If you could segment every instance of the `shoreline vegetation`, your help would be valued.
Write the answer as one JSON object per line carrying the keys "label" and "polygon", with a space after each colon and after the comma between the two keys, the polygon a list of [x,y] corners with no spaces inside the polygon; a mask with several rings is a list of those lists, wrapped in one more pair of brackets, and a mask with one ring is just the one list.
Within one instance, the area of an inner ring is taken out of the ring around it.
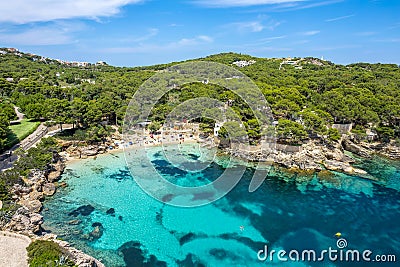
{"label": "shoreline vegetation", "polygon": [[[42,202],[56,193],[58,187],[68,187],[65,182],[59,181],[67,163],[72,161],[130,149],[160,145],[197,143],[204,147],[219,147],[219,153],[252,162],[274,163],[277,168],[288,173],[309,176],[316,174],[324,181],[334,183],[333,172],[340,172],[376,182],[383,182],[362,169],[352,166],[356,161],[351,155],[367,158],[377,155],[396,160],[400,160],[400,92],[399,88],[400,68],[393,64],[373,64],[361,63],[344,66],[313,58],[293,59],[301,68],[281,63],[288,59],[264,59],[233,53],[215,55],[202,59],[237,67],[256,82],[271,107],[276,135],[274,142],[262,139],[262,128],[247,105],[233,93],[221,88],[201,82],[176,88],[163,97],[153,110],[148,122],[144,128],[138,128],[138,133],[129,137],[121,135],[124,116],[130,99],[141,84],[157,72],[173,65],[169,64],[138,68],[117,68],[106,64],[77,67],[66,66],[57,61],[2,48],[0,67],[0,107],[0,151],[4,150],[9,130],[9,122],[17,117],[13,105],[18,106],[28,119],[35,121],[50,121],[55,125],[71,124],[72,128],[60,132],[53,137],[42,138],[40,142],[26,151],[21,150],[15,151],[18,157],[13,168],[0,172],[0,229],[20,233],[39,240],[51,240],[59,245],[78,266],[104,266],[99,261],[71,247],[67,242],[58,240],[56,236],[42,231]],[[243,121],[243,128],[236,125],[231,126],[239,131],[247,133],[251,146],[230,149],[226,130],[223,126],[216,130],[216,121],[204,118],[188,122],[179,121],[167,127],[162,127],[168,113],[181,102],[200,96],[208,96],[218,99],[233,109]],[[241,67],[234,62],[252,62]]]}

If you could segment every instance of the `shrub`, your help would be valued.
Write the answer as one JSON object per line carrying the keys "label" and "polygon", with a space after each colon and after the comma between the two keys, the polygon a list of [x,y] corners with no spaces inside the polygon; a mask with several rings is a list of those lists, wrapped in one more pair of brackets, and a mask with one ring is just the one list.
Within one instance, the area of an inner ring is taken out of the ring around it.
{"label": "shrub", "polygon": [[334,128],[330,128],[328,131],[328,137],[330,141],[338,141],[341,137],[341,136],[338,130]]}
{"label": "shrub", "polygon": [[33,242],[27,247],[28,255],[28,260],[30,267],[39,267],[48,266],[52,267],[53,266],[68,267],[75,266],[73,262],[68,259],[67,253],[59,245],[52,241],[37,240]]}

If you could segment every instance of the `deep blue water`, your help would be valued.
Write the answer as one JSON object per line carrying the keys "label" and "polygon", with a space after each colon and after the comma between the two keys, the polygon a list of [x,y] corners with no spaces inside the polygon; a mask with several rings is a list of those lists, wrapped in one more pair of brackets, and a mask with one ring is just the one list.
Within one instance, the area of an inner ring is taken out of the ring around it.
{"label": "deep blue water", "polygon": [[[318,252],[331,247],[337,250],[335,233],[341,232],[348,244],[347,249],[371,250],[374,254],[395,254],[400,261],[400,163],[379,158],[358,161],[357,165],[381,180],[377,183],[338,173],[326,179],[319,178],[315,175],[302,176],[277,169],[270,173],[261,187],[251,194],[247,190],[254,170],[249,167],[237,186],[223,198],[211,204],[195,208],[179,208],[164,204],[147,195],[135,182],[126,166],[124,155],[120,153],[70,163],[62,179],[70,186],[61,190],[52,198],[46,201],[43,213],[45,220],[44,228],[57,234],[77,247],[101,260],[108,266],[264,266],[268,265],[283,266],[365,266],[361,263],[333,261],[315,262],[280,262],[275,258],[274,262],[262,262],[257,259],[257,252],[267,245],[269,250],[313,249]],[[159,148],[150,148],[148,153],[152,163],[160,173],[174,183],[186,185],[200,185],[216,179],[223,171],[224,159],[217,159],[201,172],[193,173],[184,168],[179,169],[170,164],[171,159],[165,157]],[[133,175],[146,176],[150,167],[141,164],[139,158]],[[191,162],[206,160],[194,151],[186,153]],[[385,263],[384,266],[397,266],[392,263]],[[96,226],[99,231],[91,234]]]}

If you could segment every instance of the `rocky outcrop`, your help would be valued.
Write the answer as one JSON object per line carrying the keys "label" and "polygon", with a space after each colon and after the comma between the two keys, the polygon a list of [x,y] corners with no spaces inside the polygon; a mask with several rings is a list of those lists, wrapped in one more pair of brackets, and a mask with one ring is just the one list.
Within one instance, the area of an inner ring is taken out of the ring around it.
{"label": "rocky outcrop", "polygon": [[27,198],[19,201],[18,204],[22,206],[28,208],[26,209],[33,213],[37,213],[41,211],[42,207],[42,205],[41,201],[37,200],[32,200],[28,198]]}
{"label": "rocky outcrop", "polygon": [[[303,144],[301,149],[297,152],[290,153],[281,151],[274,149],[250,151],[246,150],[228,150],[233,156],[250,161],[269,162],[279,165],[289,170],[309,171],[318,172],[326,170],[335,171],[357,176],[366,179],[377,181],[377,179],[363,170],[352,166],[351,163],[355,160],[344,154],[343,149],[340,144],[323,145],[316,142],[311,141],[306,144]],[[365,157],[370,157],[371,152],[367,149],[348,140],[346,140],[347,148],[353,151],[352,152]]]}
{"label": "rocky outcrop", "polygon": [[260,146],[260,149],[255,151],[239,150],[228,150],[232,155],[239,158],[243,158],[249,161],[272,162],[287,168],[296,168],[302,170],[314,170],[318,171],[323,169],[322,163],[327,160],[331,160],[349,162],[350,160],[343,152],[340,145],[330,147],[313,142],[305,144],[296,152],[289,153],[274,148],[262,149]]}
{"label": "rocky outcrop", "polygon": [[90,232],[88,236],[89,236],[89,240],[93,241],[99,239],[103,235],[104,229],[101,223],[94,223],[92,226],[95,228]]}
{"label": "rocky outcrop", "polygon": [[43,240],[48,240],[52,241],[56,243],[62,248],[70,255],[70,259],[73,260],[78,267],[106,267],[101,262],[90,256],[70,246],[68,242],[60,240],[58,240],[56,235],[52,234],[47,234],[42,237],[37,238]]}
{"label": "rocky outcrop", "polygon": [[24,195],[29,194],[32,190],[32,188],[31,187],[27,187],[17,184],[13,186],[11,190],[13,200],[21,198]]}
{"label": "rocky outcrop", "polygon": [[24,207],[20,207],[13,216],[10,221],[6,226],[6,229],[23,234],[30,235],[38,233],[41,231],[41,225],[43,222],[43,216],[37,213],[32,212],[28,208]]}
{"label": "rocky outcrop", "polygon": [[[48,234],[42,236],[38,236],[42,231],[43,216],[39,214],[42,207],[42,202],[46,196],[51,196],[55,194],[56,190],[55,182],[59,180],[64,170],[65,166],[63,162],[59,160],[47,171],[32,170],[26,179],[24,179],[26,186],[18,185],[14,185],[11,191],[13,195],[13,200],[21,206],[14,214],[9,216],[4,222],[0,220],[0,226],[6,230],[27,235],[34,239],[51,240],[58,244],[67,251],[70,258],[78,267],[105,267],[102,263],[94,258],[70,246],[67,242],[58,240],[56,235]],[[91,233],[91,237],[94,239],[101,237],[104,228],[100,225],[95,225],[94,229]],[[69,222],[72,224],[78,224],[82,221],[77,220]],[[0,210],[2,206],[2,202],[0,200]],[[60,184],[60,186],[66,186],[65,182],[64,185]]]}
{"label": "rocky outcrop", "polygon": [[55,194],[56,190],[56,186],[52,183],[47,183],[42,186],[42,188],[43,194],[47,196],[53,196]]}
{"label": "rocky outcrop", "polygon": [[65,167],[62,161],[59,161],[51,167],[49,172],[36,170],[32,170],[24,181],[27,186],[18,185],[14,185],[11,190],[13,196],[13,200],[21,207],[12,217],[6,226],[6,229],[16,232],[32,235],[41,231],[40,226],[42,223],[42,218],[40,214],[38,214],[42,209],[42,202],[46,196],[52,196],[56,191],[56,186],[52,182],[59,180],[60,177]]}
{"label": "rocky outcrop", "polygon": [[387,157],[395,160],[399,160],[400,158],[400,147],[396,146],[388,145],[381,151],[381,154]]}
{"label": "rocky outcrop", "polygon": [[400,160],[400,145],[394,142],[390,142],[392,143],[363,143],[362,145],[374,151],[374,153],[378,154],[391,159],[396,160]]}
{"label": "rocky outcrop", "polygon": [[370,175],[365,171],[361,169],[351,166],[350,163],[346,162],[331,160],[325,160],[323,164],[327,170],[342,172],[351,175],[355,175],[365,179],[368,179],[377,181],[378,180],[371,175]]}
{"label": "rocky outcrop", "polygon": [[51,171],[47,174],[47,178],[48,182],[53,183],[59,180],[65,168],[65,165],[61,160],[59,161],[53,165]]}
{"label": "rocky outcrop", "polygon": [[371,156],[371,151],[361,146],[356,144],[349,140],[350,139],[345,138],[344,140],[343,138],[342,144],[344,148],[344,149],[357,155],[366,158],[370,158]]}
{"label": "rocky outcrop", "polygon": [[70,156],[76,158],[85,158],[98,155],[98,154],[102,154],[106,152],[107,151],[106,147],[110,147],[108,146],[112,145],[107,143],[103,145],[98,145],[80,146],[72,145],[67,148],[66,151],[69,155]]}

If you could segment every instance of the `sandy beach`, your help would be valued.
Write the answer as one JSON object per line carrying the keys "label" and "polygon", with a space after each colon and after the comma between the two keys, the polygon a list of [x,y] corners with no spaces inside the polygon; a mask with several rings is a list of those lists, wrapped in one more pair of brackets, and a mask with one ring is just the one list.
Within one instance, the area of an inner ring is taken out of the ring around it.
{"label": "sandy beach", "polygon": [[[125,151],[130,151],[143,148],[158,146],[164,146],[184,144],[190,144],[205,143],[205,141],[201,141],[199,137],[195,136],[181,135],[177,134],[173,134],[166,136],[159,135],[155,135],[155,137],[151,137],[151,134],[147,132],[147,133],[142,136],[133,136],[128,138],[120,139],[112,139],[111,141],[114,145],[107,147],[106,153],[121,153]],[[82,159],[69,155],[68,153],[62,152],[61,155],[69,162],[71,162]],[[97,157],[98,155],[94,156],[89,156],[90,158]]]}

